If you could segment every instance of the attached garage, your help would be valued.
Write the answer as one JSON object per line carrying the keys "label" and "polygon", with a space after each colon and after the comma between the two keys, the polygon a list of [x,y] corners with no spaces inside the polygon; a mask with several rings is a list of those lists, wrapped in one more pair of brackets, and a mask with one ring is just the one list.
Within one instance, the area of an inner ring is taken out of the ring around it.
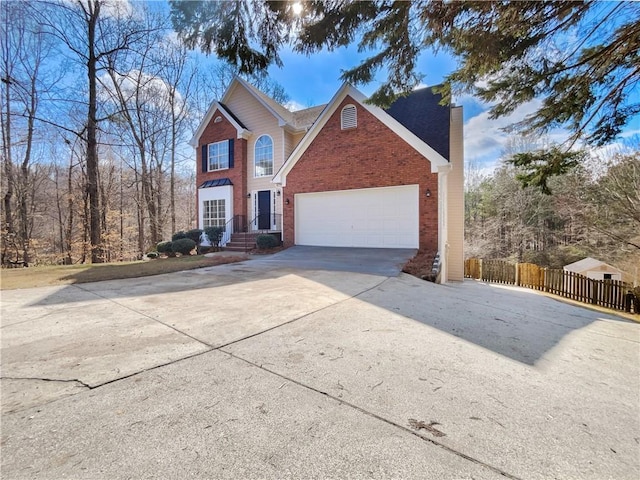
{"label": "attached garage", "polygon": [[299,245],[378,248],[419,248],[419,185],[405,185],[399,186],[298,194],[294,196],[295,208],[295,243]]}

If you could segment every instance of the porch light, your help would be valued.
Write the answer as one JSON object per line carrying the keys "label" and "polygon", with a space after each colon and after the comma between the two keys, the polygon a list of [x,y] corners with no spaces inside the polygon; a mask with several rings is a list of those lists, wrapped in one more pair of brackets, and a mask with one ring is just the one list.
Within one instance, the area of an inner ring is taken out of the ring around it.
{"label": "porch light", "polygon": [[279,190],[276,191],[277,196],[280,196],[281,195],[281,191]]}
{"label": "porch light", "polygon": [[249,198],[251,198],[251,193],[247,193],[246,197]]}
{"label": "porch light", "polygon": [[426,197],[430,197],[431,196],[431,192],[430,189],[426,189],[425,194]]}
{"label": "porch light", "polygon": [[285,204],[288,205],[290,204],[290,200],[288,198],[285,200]]}

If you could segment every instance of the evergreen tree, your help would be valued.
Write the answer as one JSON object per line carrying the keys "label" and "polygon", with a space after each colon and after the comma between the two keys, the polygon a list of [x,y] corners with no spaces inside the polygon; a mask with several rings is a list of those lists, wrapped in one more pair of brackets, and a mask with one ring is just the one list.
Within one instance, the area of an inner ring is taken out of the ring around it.
{"label": "evergreen tree", "polygon": [[583,1],[569,2],[541,1],[496,2],[462,1],[451,2],[429,1],[305,1],[301,15],[297,15],[293,7],[296,2],[245,1],[227,2],[198,2],[172,0],[171,5],[174,28],[188,45],[216,55],[238,66],[241,72],[252,72],[282,62],[277,52],[291,39],[295,50],[308,55],[325,48],[330,50],[356,42],[362,51],[373,52],[359,65],[343,73],[342,78],[355,84],[371,82],[379,70],[386,67],[387,79],[371,97],[371,102],[386,106],[397,96],[420,84],[421,76],[416,70],[417,58],[425,50],[445,50],[457,57],[458,65],[440,89],[447,101],[452,93],[470,92],[491,104],[490,116],[496,118],[510,114],[518,107],[535,99],[540,100],[539,108],[516,127],[526,132],[541,132],[560,126],[568,128],[571,135],[566,145],[552,154],[521,156],[518,163],[543,190],[549,176],[561,174],[577,162],[569,150],[580,139],[594,145],[604,145],[616,138],[625,126],[640,114],[640,101],[636,92],[640,78],[640,3]]}

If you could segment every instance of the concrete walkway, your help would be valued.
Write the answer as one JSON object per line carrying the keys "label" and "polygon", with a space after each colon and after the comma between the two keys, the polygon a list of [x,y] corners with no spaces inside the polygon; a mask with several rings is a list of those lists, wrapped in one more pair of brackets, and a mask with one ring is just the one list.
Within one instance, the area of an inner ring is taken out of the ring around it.
{"label": "concrete walkway", "polygon": [[402,274],[390,275],[302,268],[267,257],[246,262],[155,277],[58,287],[2,292],[2,478],[19,478],[390,478],[637,478],[640,471],[640,325],[559,302],[528,290],[470,283],[439,286]]}

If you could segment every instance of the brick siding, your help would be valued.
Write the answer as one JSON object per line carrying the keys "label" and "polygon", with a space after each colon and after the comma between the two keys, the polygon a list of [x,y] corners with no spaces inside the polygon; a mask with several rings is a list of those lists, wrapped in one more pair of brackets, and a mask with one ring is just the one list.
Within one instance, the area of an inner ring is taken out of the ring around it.
{"label": "brick siding", "polygon": [[[405,142],[396,134],[364,108],[347,96],[288,174],[283,192],[284,198],[291,200],[289,205],[284,204],[284,227],[283,238],[286,246],[293,245],[295,240],[294,209],[294,194],[305,193],[419,184],[419,248],[436,252],[438,245],[438,174],[432,174],[430,162]],[[340,117],[342,108],[350,103],[357,107],[357,128],[341,130]],[[430,198],[425,195],[427,188],[432,192]]]}
{"label": "brick siding", "polygon": [[[246,214],[247,208],[247,171],[246,165],[247,147],[247,140],[237,138],[237,131],[233,125],[217,110],[212,116],[210,122],[204,130],[199,140],[198,146],[196,150],[197,169],[196,180],[196,186],[199,187],[204,181],[225,178],[229,178],[233,184],[233,197],[234,215],[242,215]],[[202,173],[202,146],[204,145],[234,138],[234,168],[210,172]],[[215,118],[219,116],[222,118],[222,122],[214,123]],[[199,206],[197,203],[196,208],[196,218],[199,218]]]}

